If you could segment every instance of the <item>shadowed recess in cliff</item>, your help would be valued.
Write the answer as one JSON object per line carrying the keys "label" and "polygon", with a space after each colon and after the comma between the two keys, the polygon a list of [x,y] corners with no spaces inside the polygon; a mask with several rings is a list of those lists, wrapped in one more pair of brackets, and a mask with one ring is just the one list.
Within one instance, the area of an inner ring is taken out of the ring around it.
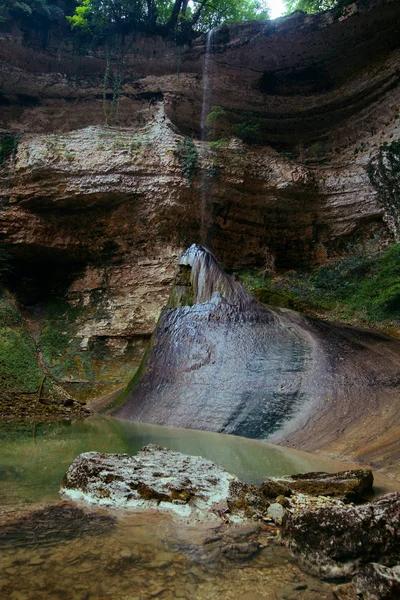
{"label": "shadowed recess in cliff", "polygon": [[[372,332],[328,324],[287,310],[271,309],[255,300],[239,283],[225,273],[213,255],[202,246],[192,245],[180,258],[179,269],[168,305],[162,314],[139,372],[123,394],[124,405],[117,411],[117,415],[131,420],[223,432],[261,439],[268,439],[310,450],[340,444],[361,456],[365,446],[369,460],[368,445],[400,424],[398,387],[400,383],[400,344],[398,340]],[[363,425],[366,418],[374,420],[379,413],[379,423],[370,430]],[[384,451],[377,441],[376,445],[382,457]],[[357,439],[361,442],[356,452]]]}

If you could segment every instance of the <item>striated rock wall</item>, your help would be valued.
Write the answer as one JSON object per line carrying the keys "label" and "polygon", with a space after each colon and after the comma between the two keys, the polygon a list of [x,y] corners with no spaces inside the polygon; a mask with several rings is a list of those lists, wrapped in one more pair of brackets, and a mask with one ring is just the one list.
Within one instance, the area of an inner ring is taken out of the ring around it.
{"label": "striated rock wall", "polygon": [[[51,36],[45,50],[25,34],[1,24],[0,45],[0,135],[16,136],[15,149],[0,167],[0,236],[15,266],[7,284],[26,309],[48,368],[73,394],[97,396],[122,386],[134,372],[170,291],[178,256],[184,247],[200,240],[201,194],[205,197],[206,242],[229,271],[249,266],[263,267],[269,253],[275,256],[277,268],[300,268],[318,264],[346,251],[346,246],[377,234],[389,238],[393,233],[392,216],[367,173],[370,162],[377,160],[382,145],[400,137],[399,36],[400,3],[389,0],[374,0],[348,6],[344,12],[310,16],[299,12],[272,22],[223,26],[213,32],[207,82],[203,78],[205,39],[199,39],[191,46],[176,47],[160,39],[138,37],[127,42],[122,62],[123,78],[118,123],[103,125],[109,115],[113,90],[110,86],[103,101],[106,50],[77,55],[71,40]],[[207,84],[211,103],[224,109],[213,134],[216,139],[228,138],[220,144],[191,142],[195,160],[190,173],[179,149],[185,133],[199,138],[203,95]],[[243,142],[234,136],[248,126],[252,132]],[[119,60],[113,56],[110,68],[112,76]],[[58,332],[55,344],[50,331]]]}

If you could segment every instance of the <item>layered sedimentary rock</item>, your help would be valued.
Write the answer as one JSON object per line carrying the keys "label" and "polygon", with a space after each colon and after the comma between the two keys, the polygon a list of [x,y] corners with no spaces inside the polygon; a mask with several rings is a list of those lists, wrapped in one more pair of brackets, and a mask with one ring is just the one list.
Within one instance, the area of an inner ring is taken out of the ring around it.
{"label": "layered sedimentary rock", "polygon": [[[45,48],[27,33],[0,23],[1,133],[14,139],[13,149],[0,168],[0,234],[15,268],[8,285],[23,308],[45,364],[52,376],[76,396],[93,398],[122,386],[134,372],[170,292],[176,260],[183,248],[200,240],[201,194],[205,199],[203,210],[207,243],[230,271],[248,266],[263,267],[272,254],[278,268],[298,268],[319,264],[345,250],[348,244],[369,238],[377,232],[384,238],[393,235],[392,212],[385,199],[392,183],[385,178],[385,191],[367,167],[377,162],[383,144],[399,138],[399,3],[388,0],[373,0],[336,12],[311,16],[299,13],[271,22],[223,26],[212,32],[206,79],[203,75],[207,40],[200,38],[190,46],[177,47],[157,38],[140,37],[128,41],[122,65],[123,77],[118,122],[106,127],[114,91],[110,86],[103,104],[106,51],[100,48],[86,55],[77,54],[70,39],[59,40],[51,31]],[[199,143],[204,92],[210,100],[206,113],[216,104],[223,109],[212,137],[228,139],[219,144]],[[187,154],[182,148],[185,133],[194,136]],[[110,81],[119,61],[111,56]]]}
{"label": "layered sedimentary rock", "polygon": [[[211,80],[211,102],[229,110],[225,123],[240,123],[243,113],[256,112],[261,118],[263,136],[269,141],[294,146],[329,134],[333,126],[339,125],[336,135],[340,135],[342,123],[352,115],[365,128],[362,134],[367,134],[373,124],[363,109],[369,111],[378,101],[382,102],[398,83],[398,3],[394,0],[370,0],[351,4],[343,10],[312,16],[299,12],[274,21],[224,25],[214,30],[209,46],[211,54],[208,75]],[[1,41],[2,73],[3,123],[8,126],[21,117],[28,130],[71,129],[100,122],[104,118],[102,97],[107,52],[105,48],[78,57],[71,40],[61,39],[58,32],[48,37],[46,49],[31,36],[3,24]],[[204,56],[207,47],[205,36],[195,40],[192,45],[176,46],[160,38],[137,35],[135,39],[126,39],[122,53],[123,59],[112,57],[111,76],[118,63],[123,72],[122,100],[119,115],[125,124],[149,119],[149,100],[165,99],[169,118],[185,133],[200,132],[204,87],[203,72]],[[106,91],[111,99],[114,90],[111,86]],[[42,116],[41,121],[32,118],[36,113]],[[354,129],[353,133],[356,138],[361,132]],[[342,130],[342,143],[347,137]]]}
{"label": "layered sedimentary rock", "polygon": [[193,245],[180,257],[180,268],[168,306],[162,313],[147,354],[137,375],[121,397],[124,404],[117,412],[118,416],[132,420],[216,431],[281,442],[308,450],[339,448],[345,453],[361,458],[368,443],[377,445],[369,458],[377,462],[383,462],[395,472],[399,449],[385,440],[395,440],[399,425],[398,375],[400,366],[400,342],[387,336],[348,327],[342,327],[303,317],[291,311],[268,308],[258,302],[236,281],[224,272],[212,254],[200,246]]}
{"label": "layered sedimentary rock", "polygon": [[[336,199],[332,204],[318,192],[314,173],[308,166],[292,164],[269,148],[251,148],[236,140],[220,150],[210,150],[203,157],[199,143],[192,143],[198,158],[191,187],[177,153],[182,140],[165,117],[164,107],[159,106],[153,121],[139,130],[93,127],[67,134],[28,136],[20,141],[12,170],[4,171],[0,223],[3,241],[12,257],[14,270],[8,283],[22,305],[45,307],[50,297],[64,297],[68,302],[57,308],[61,334],[66,337],[65,349],[76,358],[71,367],[62,369],[63,353],[47,352],[43,338],[46,362],[60,382],[68,386],[71,392],[95,396],[123,383],[140,361],[143,350],[170,292],[176,261],[183,247],[200,237],[200,178],[205,171],[208,190],[204,224],[211,244],[229,268],[263,264],[269,251],[275,254],[277,266],[317,264],[336,251],[353,235],[367,237],[382,226],[382,212],[365,172],[361,175],[367,196],[362,192],[355,204],[344,212],[342,204],[349,192],[339,192],[336,178],[325,184]],[[73,324],[65,316],[69,304],[75,308]],[[38,324],[37,312],[30,317]]]}

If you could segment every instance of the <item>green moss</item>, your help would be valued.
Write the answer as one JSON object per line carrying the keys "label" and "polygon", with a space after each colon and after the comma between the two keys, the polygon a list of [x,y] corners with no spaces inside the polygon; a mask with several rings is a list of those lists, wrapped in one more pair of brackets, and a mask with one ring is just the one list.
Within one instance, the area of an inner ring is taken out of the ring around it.
{"label": "green moss", "polygon": [[228,138],[220,138],[216,140],[209,143],[209,148],[213,150],[218,150],[222,148],[225,148],[229,145],[230,141]]}
{"label": "green moss", "polygon": [[145,372],[149,356],[154,345],[154,333],[148,344],[144,354],[141,362],[138,368],[126,387],[112,402],[103,408],[101,412],[104,413],[111,414],[115,412],[118,408],[122,406],[128,397],[131,392],[138,384]]}
{"label": "green moss", "polygon": [[91,337],[83,347],[82,338],[78,335],[81,325],[95,314],[96,319],[111,317],[103,302],[103,293],[100,288],[92,292],[90,305],[83,307],[70,305],[65,299],[54,299],[48,304],[44,323],[39,340],[39,345],[44,363],[49,373],[55,380],[63,385],[75,397],[86,399],[97,393],[107,393],[107,388],[126,382],[134,370],[132,363],[138,359],[133,350],[127,350],[125,359],[116,358],[104,338]]}
{"label": "green moss", "polygon": [[365,280],[358,295],[366,307],[368,317],[373,321],[385,319],[399,319],[400,315],[400,243],[397,243],[387,250],[377,261],[370,273],[370,278]]}
{"label": "green moss", "polygon": [[37,392],[42,381],[43,377],[38,365],[35,345],[34,341],[26,329],[21,315],[18,311],[5,296],[1,296],[0,303],[0,395],[10,393],[32,393]]}
{"label": "green moss", "polygon": [[56,381],[60,381],[66,378],[93,380],[94,376],[90,352],[81,350],[79,344],[80,340],[74,337],[78,326],[78,319],[82,312],[80,308],[71,306],[66,300],[54,299],[47,306],[45,321],[39,340],[39,344],[42,351],[42,357],[49,371]]}
{"label": "green moss", "polygon": [[23,321],[21,313],[4,297],[0,297],[0,323],[2,327],[23,327]]}
{"label": "green moss", "polygon": [[18,144],[18,138],[15,136],[4,136],[0,141],[0,168],[6,160],[12,156],[16,149]]}
{"label": "green moss", "polygon": [[188,265],[180,265],[178,274],[175,279],[173,288],[168,303],[168,308],[178,308],[182,306],[191,306],[194,304],[193,289],[191,281],[191,267]]}
{"label": "green moss", "polygon": [[255,295],[259,289],[267,289],[270,278],[267,278],[258,271],[257,270],[245,269],[246,270],[241,270],[238,274],[239,281],[249,292]]}
{"label": "green moss", "polygon": [[32,393],[38,391],[40,385],[42,381],[43,376],[38,366],[37,362],[34,342],[27,332],[22,329],[15,330],[5,327],[0,327],[0,383],[7,388],[20,393]]}

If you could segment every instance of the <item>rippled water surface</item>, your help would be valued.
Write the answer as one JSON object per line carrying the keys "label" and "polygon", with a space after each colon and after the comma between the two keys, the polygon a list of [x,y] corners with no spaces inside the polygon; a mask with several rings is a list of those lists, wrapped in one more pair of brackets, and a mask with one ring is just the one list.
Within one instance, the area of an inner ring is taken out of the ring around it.
{"label": "rippled water surface", "polygon": [[[130,514],[123,511],[104,511],[76,507],[58,500],[59,485],[68,465],[81,452],[92,450],[133,454],[145,444],[154,443],[190,454],[200,455],[213,460],[246,481],[257,482],[267,476],[319,469],[335,470],[339,463],[237,437],[127,422],[108,418],[93,418],[84,422],[49,424],[0,424],[0,598],[15,600],[146,600],[150,598],[173,599],[286,599],[321,600],[332,598],[329,585],[301,572],[285,550],[275,541],[276,531],[271,525],[210,528],[179,523],[164,514],[152,513]],[[255,539],[261,544],[261,550],[253,554],[251,548]]]}

